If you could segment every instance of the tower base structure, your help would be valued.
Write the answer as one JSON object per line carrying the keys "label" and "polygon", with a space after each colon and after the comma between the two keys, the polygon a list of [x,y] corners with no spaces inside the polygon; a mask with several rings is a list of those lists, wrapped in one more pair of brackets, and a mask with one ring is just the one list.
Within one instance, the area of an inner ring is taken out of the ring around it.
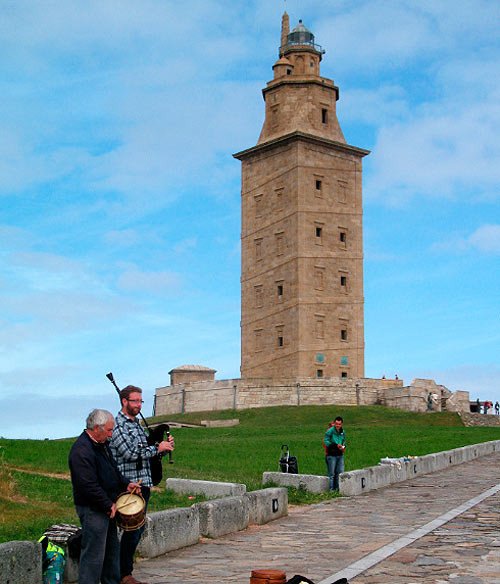
{"label": "tower base structure", "polygon": [[465,391],[450,391],[446,387],[428,379],[414,379],[410,385],[405,385],[402,379],[347,378],[332,377],[319,379],[309,378],[288,378],[276,379],[272,378],[234,379],[203,381],[184,383],[157,388],[155,395],[155,416],[170,415],[194,412],[217,411],[230,409],[237,410],[275,406],[301,406],[312,405],[359,406],[380,405],[415,412],[435,412],[442,411],[469,412],[469,393]]}

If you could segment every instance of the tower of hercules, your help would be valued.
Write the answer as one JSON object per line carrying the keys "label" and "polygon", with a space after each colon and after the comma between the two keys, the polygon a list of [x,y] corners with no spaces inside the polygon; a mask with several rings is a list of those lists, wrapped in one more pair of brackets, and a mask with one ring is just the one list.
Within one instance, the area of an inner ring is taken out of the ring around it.
{"label": "tower of hercules", "polygon": [[339,92],[333,81],[320,75],[320,64],[324,51],[315,42],[314,35],[300,22],[290,33],[289,18],[285,12],[282,19],[281,43],[278,61],[273,65],[274,77],[264,88],[265,120],[257,145],[234,155],[242,162],[242,257],[241,378],[279,378],[364,377],[363,259],[362,232],[362,159],[369,151],[347,144],[337,119],[336,108]]}

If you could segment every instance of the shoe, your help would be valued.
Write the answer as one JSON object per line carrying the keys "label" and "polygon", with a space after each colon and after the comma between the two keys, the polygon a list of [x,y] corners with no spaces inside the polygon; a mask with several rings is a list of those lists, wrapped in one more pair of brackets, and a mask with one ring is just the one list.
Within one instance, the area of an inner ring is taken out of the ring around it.
{"label": "shoe", "polygon": [[149,584],[145,582],[140,582],[132,575],[128,575],[126,576],[125,576],[121,579],[120,584]]}

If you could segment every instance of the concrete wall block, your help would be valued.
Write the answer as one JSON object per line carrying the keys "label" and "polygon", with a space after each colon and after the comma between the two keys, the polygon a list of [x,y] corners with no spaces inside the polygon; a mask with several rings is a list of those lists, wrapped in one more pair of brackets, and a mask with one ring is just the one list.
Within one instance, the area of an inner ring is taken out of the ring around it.
{"label": "concrete wall block", "polygon": [[455,464],[460,464],[464,462],[466,462],[467,458],[466,457],[466,452],[465,447],[460,447],[462,448],[453,449],[453,459]]}
{"label": "concrete wall block", "polygon": [[365,469],[351,471],[342,473],[339,478],[339,491],[342,495],[351,496],[359,495],[368,490],[368,484]]}
{"label": "concrete wall block", "polygon": [[431,472],[441,470],[452,464],[448,462],[447,456],[450,456],[445,452],[443,453],[434,453],[427,456],[431,462],[431,466],[432,470],[428,472]]}
{"label": "concrete wall block", "polygon": [[74,583],[78,581],[79,561],[80,560],[76,559],[70,558],[67,552],[67,550],[65,547],[66,555],[66,563],[64,573],[64,577],[63,579],[65,583],[70,584]]}
{"label": "concrete wall block", "polygon": [[179,508],[156,512],[147,515],[145,529],[138,547],[138,551],[141,556],[147,558],[153,558],[171,551],[192,545],[198,543],[200,534],[200,519],[198,509],[193,506],[189,508]]}
{"label": "concrete wall block", "polygon": [[409,463],[403,463],[397,464],[388,465],[391,471],[391,480],[390,478],[391,483],[395,483],[402,482],[408,479],[410,468]]}
{"label": "concrete wall block", "polygon": [[15,541],[0,544],[0,584],[40,584],[42,577],[42,555],[41,544],[36,542],[20,541]]}
{"label": "concrete wall block", "polygon": [[199,511],[200,523],[200,535],[207,537],[216,538],[226,534],[231,533],[245,529],[249,523],[249,499],[245,496],[228,497],[194,505]]}
{"label": "concrete wall block", "polygon": [[417,463],[413,467],[413,476],[418,476],[430,473],[436,470],[434,465],[435,459],[430,456],[421,456],[409,462],[412,463]]}
{"label": "concrete wall block", "polygon": [[293,487],[299,489],[304,489],[313,493],[321,493],[329,490],[329,481],[327,476],[283,473],[279,472],[263,472],[263,485],[273,483],[285,487]]}
{"label": "concrete wall block", "polygon": [[493,442],[487,442],[479,444],[478,443],[479,456],[482,456],[490,454],[495,451],[494,450],[494,446]]}
{"label": "concrete wall block", "polygon": [[185,494],[202,495],[208,498],[213,499],[220,497],[243,495],[246,491],[246,485],[237,483],[220,482],[212,481],[197,480],[173,478],[167,478],[166,483],[166,488],[180,494]]}
{"label": "concrete wall block", "polygon": [[278,518],[283,517],[288,515],[288,490],[285,488],[267,488],[250,492],[245,495],[249,503],[249,524],[255,524],[262,525]]}
{"label": "concrete wall block", "polygon": [[[339,492],[343,495],[351,496],[356,495],[391,484],[391,479],[393,475],[392,465],[383,465],[342,473],[339,478]],[[404,475],[404,465],[401,468],[401,479]]]}

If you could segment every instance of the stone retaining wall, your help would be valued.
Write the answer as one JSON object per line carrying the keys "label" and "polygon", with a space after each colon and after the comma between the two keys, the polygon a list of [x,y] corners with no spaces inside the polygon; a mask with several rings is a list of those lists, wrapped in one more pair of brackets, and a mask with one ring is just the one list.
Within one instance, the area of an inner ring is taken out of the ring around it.
{"label": "stone retaining wall", "polygon": [[[500,440],[496,440],[413,458],[408,460],[398,460],[390,464],[385,464],[342,473],[339,478],[339,493],[345,496],[358,495],[393,483],[405,481],[415,477],[430,473],[480,457],[500,450]],[[301,488],[314,493],[325,492],[329,490],[328,477],[313,475],[290,474],[277,472],[264,472],[262,481],[264,485],[271,483],[279,486]]]}
{"label": "stone retaining wall", "polygon": [[[284,488],[268,488],[237,496],[231,496],[196,504],[188,508],[173,509],[147,514],[145,529],[138,548],[139,555],[145,558],[151,558],[198,543],[201,537],[217,538],[224,534],[245,529],[252,524],[264,524],[288,514],[288,491]],[[0,544],[0,584],[40,584],[42,577],[42,557],[41,544],[35,542],[15,541]],[[68,559],[64,576],[64,582],[71,583],[78,581],[78,562]],[[208,485],[209,481],[200,481],[212,494],[215,487]]]}
{"label": "stone retaining wall", "polygon": [[358,379],[326,378],[320,379],[302,378],[274,380],[270,378],[244,380],[236,379],[197,382],[157,388],[155,396],[155,415],[166,415],[202,411],[216,411],[226,409],[248,409],[266,406],[334,404],[353,405],[371,405],[383,402],[386,389],[394,387],[401,391],[404,383],[400,380],[386,380],[362,378]]}
{"label": "stone retaining wall", "polygon": [[[394,379],[344,378],[333,377],[318,379],[310,378],[276,379],[268,378],[213,380],[173,385],[156,389],[155,398],[155,415],[169,415],[192,412],[247,409],[272,406],[333,405],[359,406],[364,405],[382,405],[415,412],[442,411],[444,405],[448,411],[469,411],[469,393],[462,391],[452,392],[432,380],[415,378],[409,386],[404,386],[403,381]],[[432,405],[428,403],[429,394],[435,396]]]}

